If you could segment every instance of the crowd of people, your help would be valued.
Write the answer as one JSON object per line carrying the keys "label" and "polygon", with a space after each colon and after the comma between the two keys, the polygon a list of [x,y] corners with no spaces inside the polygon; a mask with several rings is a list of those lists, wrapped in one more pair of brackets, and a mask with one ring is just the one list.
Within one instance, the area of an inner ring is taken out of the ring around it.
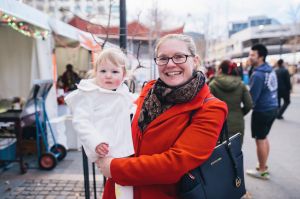
{"label": "crowd of people", "polygon": [[[242,82],[243,69],[231,60],[223,60],[216,70],[209,70],[207,75],[197,70],[201,59],[196,53],[196,45],[191,37],[178,34],[170,34],[159,39],[154,50],[155,54],[154,60],[159,74],[159,79],[146,83],[138,98],[134,99],[123,82],[126,74],[126,57],[122,51],[114,49],[103,50],[96,60],[93,78],[87,80],[83,80],[77,85],[78,89],[70,93],[66,98],[66,102],[72,111],[74,127],[90,160],[95,162],[102,173],[108,178],[103,195],[103,199],[178,199],[178,182],[184,174],[205,162],[214,150],[220,134],[224,121],[227,120],[230,137],[238,132],[244,136],[245,123],[243,118],[252,108],[251,125],[252,136],[256,144],[258,164],[255,168],[246,171],[247,175],[263,179],[269,179],[269,170],[268,159],[270,147],[268,136],[275,118],[283,119],[283,114],[290,102],[290,96],[291,86],[288,73],[284,66],[283,60],[278,60],[278,69],[274,70],[266,61],[268,50],[263,44],[254,45],[249,52],[249,64],[253,67],[250,79],[249,88]],[[79,81],[69,65],[63,77],[73,76],[63,83],[66,85]],[[130,113],[135,114],[131,122]],[[281,107],[281,98],[285,101]],[[71,91],[74,86],[68,86]]]}

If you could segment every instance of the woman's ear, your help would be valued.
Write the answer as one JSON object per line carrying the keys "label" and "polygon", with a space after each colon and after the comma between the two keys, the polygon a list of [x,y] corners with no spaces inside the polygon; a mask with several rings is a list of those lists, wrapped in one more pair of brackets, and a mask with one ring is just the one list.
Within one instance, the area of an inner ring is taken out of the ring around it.
{"label": "woman's ear", "polygon": [[196,70],[199,65],[200,61],[200,57],[197,55],[196,54],[193,60],[194,64],[194,69]]}

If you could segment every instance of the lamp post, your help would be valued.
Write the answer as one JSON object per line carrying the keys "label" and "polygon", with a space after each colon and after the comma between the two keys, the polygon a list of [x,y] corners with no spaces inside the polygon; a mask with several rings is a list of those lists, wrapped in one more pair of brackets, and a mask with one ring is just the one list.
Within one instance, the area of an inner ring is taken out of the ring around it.
{"label": "lamp post", "polygon": [[121,0],[119,1],[120,5],[119,7],[120,9],[120,35],[119,40],[120,40],[119,44],[121,49],[126,50],[127,44],[127,31],[126,14],[126,0]]}

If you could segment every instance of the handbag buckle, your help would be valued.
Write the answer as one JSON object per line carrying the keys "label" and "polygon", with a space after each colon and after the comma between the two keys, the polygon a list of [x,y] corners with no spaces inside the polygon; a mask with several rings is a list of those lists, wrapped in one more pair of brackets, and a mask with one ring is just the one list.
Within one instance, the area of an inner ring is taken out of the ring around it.
{"label": "handbag buckle", "polygon": [[235,185],[238,189],[240,187],[242,182],[240,177],[237,177],[235,180]]}

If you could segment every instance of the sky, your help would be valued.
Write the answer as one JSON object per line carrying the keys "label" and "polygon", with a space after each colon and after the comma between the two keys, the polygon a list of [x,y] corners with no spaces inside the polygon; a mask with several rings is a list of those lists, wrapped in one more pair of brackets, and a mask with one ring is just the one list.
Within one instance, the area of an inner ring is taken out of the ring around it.
{"label": "sky", "polygon": [[[296,10],[298,5],[300,4],[300,0],[182,0],[184,1],[176,0],[126,0],[127,12],[127,22],[138,18],[136,13],[140,13],[140,21],[147,24],[147,18],[149,10],[156,3],[159,10],[163,13],[166,23],[165,25],[166,29],[177,27],[185,23],[185,31],[193,31],[207,34],[217,36],[224,34],[227,31],[228,23],[234,21],[246,20],[250,16],[259,16],[263,15],[277,19],[280,23],[292,23],[292,17],[290,17],[291,9]],[[299,16],[300,14],[300,5],[299,7]]]}

